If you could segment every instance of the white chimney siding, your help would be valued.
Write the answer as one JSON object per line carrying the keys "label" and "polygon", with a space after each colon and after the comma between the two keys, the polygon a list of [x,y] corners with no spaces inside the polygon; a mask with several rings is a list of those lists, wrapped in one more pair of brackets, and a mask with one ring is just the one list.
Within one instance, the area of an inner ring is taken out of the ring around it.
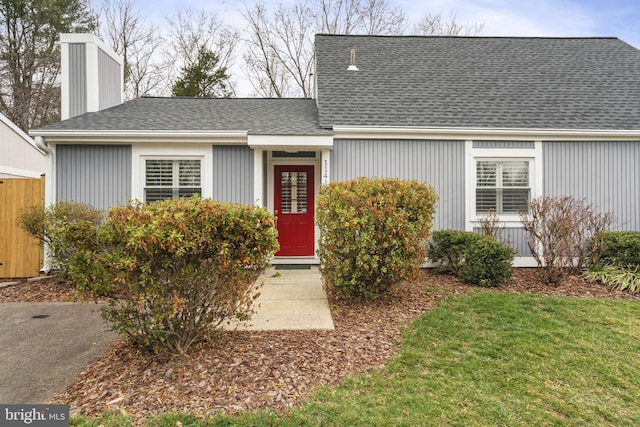
{"label": "white chimney siding", "polygon": [[122,103],[123,99],[123,82],[124,78],[123,59],[96,36],[91,34],[65,33],[60,35],[61,47],[61,119],[64,120],[88,112],[95,112]]}

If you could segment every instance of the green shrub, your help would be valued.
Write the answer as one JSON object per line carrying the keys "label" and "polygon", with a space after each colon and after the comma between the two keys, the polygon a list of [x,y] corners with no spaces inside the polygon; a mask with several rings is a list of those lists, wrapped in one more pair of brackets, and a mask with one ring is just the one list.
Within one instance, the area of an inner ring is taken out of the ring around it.
{"label": "green shrub", "polygon": [[464,262],[460,271],[460,277],[466,282],[474,285],[486,287],[493,287],[502,286],[512,275],[512,263],[514,258],[515,252],[512,248],[498,241],[493,236],[481,236],[481,238],[468,245],[464,253]]}
{"label": "green shrub", "polygon": [[596,249],[594,258],[592,260],[592,264],[610,265],[624,267],[636,267],[640,266],[640,232],[632,231],[606,231],[598,234],[592,241],[592,246]]}
{"label": "green shrub", "polygon": [[113,329],[128,336],[135,344],[157,351],[164,349],[183,352],[192,344],[205,339],[221,328],[222,324],[230,319],[248,320],[252,314],[251,305],[254,299],[253,285],[258,272],[262,270],[278,248],[273,216],[264,209],[251,206],[235,205],[203,200],[196,196],[189,199],[169,200],[146,204],[133,204],[112,209],[106,221],[97,233],[97,245],[75,254],[72,260],[74,281],[83,289],[110,294],[108,302],[102,309],[102,316],[112,323]]}
{"label": "green shrub", "polygon": [[60,269],[63,274],[63,278],[67,278],[70,272],[69,259],[75,254],[94,244],[97,230],[104,220],[103,212],[87,204],[72,202],[58,202],[47,207],[41,206],[31,206],[19,215],[18,220],[19,225],[29,234],[45,243],[54,266]]}
{"label": "green shrub", "polygon": [[427,255],[429,259],[438,264],[435,268],[437,272],[459,275],[464,263],[464,253],[469,246],[481,239],[482,235],[476,233],[458,230],[438,230],[434,231],[428,246]]}
{"label": "green shrub", "polygon": [[437,196],[432,186],[411,180],[359,178],[351,181],[335,182],[323,187],[318,198],[316,219],[321,232],[318,252],[321,262],[321,271],[327,287],[336,289],[341,293],[372,301],[393,285],[409,278],[418,271],[425,258],[425,243],[431,232]]}
{"label": "green shrub", "polygon": [[640,266],[632,267],[623,267],[612,265],[600,265],[591,268],[590,270],[584,273],[584,275],[588,280],[600,282],[612,288],[637,294],[640,293]]}
{"label": "green shrub", "polygon": [[440,272],[447,272],[452,273],[468,283],[479,286],[491,287],[503,285],[512,275],[512,262],[515,254],[514,250],[505,244],[496,240],[493,236],[484,235],[466,231],[454,230],[439,230],[434,232],[428,248],[428,256],[431,261],[437,263],[436,270]]}

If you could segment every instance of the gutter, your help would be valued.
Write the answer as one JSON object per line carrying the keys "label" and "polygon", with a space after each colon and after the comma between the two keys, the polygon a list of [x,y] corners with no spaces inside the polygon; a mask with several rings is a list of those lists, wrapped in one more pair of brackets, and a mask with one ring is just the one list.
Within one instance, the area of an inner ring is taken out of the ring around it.
{"label": "gutter", "polygon": [[548,129],[526,128],[447,128],[425,127],[367,126],[351,126],[337,125],[333,127],[335,133],[334,138],[350,137],[355,138],[370,138],[393,137],[406,139],[423,138],[472,139],[476,140],[489,139],[519,139],[574,140],[640,140],[640,130],[590,129]]}
{"label": "gutter", "polygon": [[41,150],[44,154],[48,156],[50,153],[51,155],[51,150],[48,145],[44,142],[44,138],[41,136],[37,136],[33,139],[35,140],[36,147]]}

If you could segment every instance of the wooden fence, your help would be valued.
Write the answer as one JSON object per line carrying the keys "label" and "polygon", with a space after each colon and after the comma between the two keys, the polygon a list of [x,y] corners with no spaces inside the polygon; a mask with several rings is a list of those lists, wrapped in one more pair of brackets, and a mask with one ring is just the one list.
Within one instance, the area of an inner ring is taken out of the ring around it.
{"label": "wooden fence", "polygon": [[44,204],[44,177],[38,179],[0,178],[0,278],[20,278],[38,276],[43,260],[43,248],[39,241],[28,236],[17,223],[17,217],[28,206]]}

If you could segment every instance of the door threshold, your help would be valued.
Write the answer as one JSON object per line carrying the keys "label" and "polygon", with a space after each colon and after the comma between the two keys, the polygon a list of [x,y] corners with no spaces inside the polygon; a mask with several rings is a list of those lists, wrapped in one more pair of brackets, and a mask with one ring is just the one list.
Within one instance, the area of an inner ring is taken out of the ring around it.
{"label": "door threshold", "polygon": [[319,265],[320,263],[319,258],[311,256],[306,257],[275,257],[270,261],[271,265]]}

